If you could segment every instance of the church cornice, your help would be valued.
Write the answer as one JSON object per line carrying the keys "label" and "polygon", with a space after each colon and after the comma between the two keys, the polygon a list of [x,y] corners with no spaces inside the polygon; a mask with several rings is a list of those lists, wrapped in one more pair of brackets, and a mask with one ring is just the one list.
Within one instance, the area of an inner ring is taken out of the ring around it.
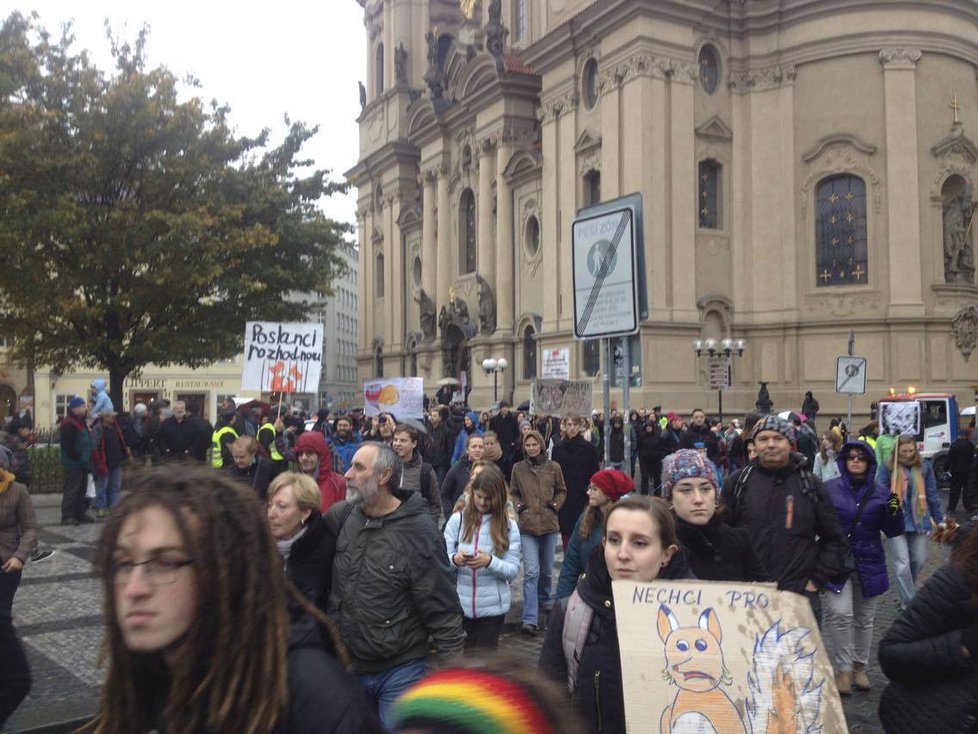
{"label": "church cornice", "polygon": [[766,91],[794,83],[797,72],[795,64],[791,63],[784,63],[759,68],[731,70],[728,79],[728,87],[732,93],[746,93],[754,91]]}

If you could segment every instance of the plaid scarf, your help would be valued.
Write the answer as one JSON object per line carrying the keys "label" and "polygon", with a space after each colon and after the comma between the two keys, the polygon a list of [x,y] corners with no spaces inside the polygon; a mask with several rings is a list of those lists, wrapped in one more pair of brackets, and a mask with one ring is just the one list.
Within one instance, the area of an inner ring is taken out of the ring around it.
{"label": "plaid scarf", "polygon": [[927,515],[927,508],[926,487],[920,465],[903,466],[895,459],[898,452],[894,451],[894,469],[891,476],[891,492],[897,494],[904,506],[909,505],[912,520],[915,526],[920,527]]}

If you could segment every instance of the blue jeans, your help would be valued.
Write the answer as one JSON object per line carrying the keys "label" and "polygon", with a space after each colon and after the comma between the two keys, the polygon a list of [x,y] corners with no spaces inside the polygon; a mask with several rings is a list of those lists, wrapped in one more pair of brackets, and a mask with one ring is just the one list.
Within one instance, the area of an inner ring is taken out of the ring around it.
{"label": "blue jeans", "polygon": [[521,545],[524,569],[522,623],[527,624],[538,625],[539,606],[550,606],[552,595],[552,578],[556,544],[560,535],[559,531],[538,536],[534,535],[521,534]]}
{"label": "blue jeans", "polygon": [[95,476],[95,482],[96,492],[95,505],[96,509],[107,509],[113,506],[119,501],[121,493],[122,470],[120,466],[109,470],[108,474],[101,476]]}
{"label": "blue jeans", "polygon": [[925,533],[906,532],[901,535],[888,539],[887,543],[894,567],[894,574],[900,599],[901,608],[905,609],[915,595],[916,589],[916,579],[923,564],[927,557],[929,538]]}
{"label": "blue jeans", "polygon": [[419,681],[425,674],[426,668],[424,659],[417,659],[377,673],[369,673],[359,674],[358,677],[366,692],[368,699],[377,706],[379,716],[384,726],[390,729],[390,717],[391,709],[396,700],[410,687]]}

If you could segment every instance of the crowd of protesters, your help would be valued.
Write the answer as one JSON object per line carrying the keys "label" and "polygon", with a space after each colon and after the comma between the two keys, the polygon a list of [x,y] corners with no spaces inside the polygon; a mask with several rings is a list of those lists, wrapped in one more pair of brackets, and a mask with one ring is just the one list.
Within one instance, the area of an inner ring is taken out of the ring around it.
{"label": "crowd of protesters", "polygon": [[[693,579],[769,583],[806,597],[820,626],[841,696],[869,688],[870,647],[877,599],[894,581],[905,611],[881,644],[880,663],[892,682],[885,695],[907,709],[927,694],[940,668],[942,709],[922,705],[941,721],[967,721],[975,732],[978,637],[978,533],[961,530],[952,562],[918,590],[931,532],[948,530],[932,467],[905,436],[879,441],[870,426],[852,436],[838,419],[820,436],[813,428],[818,406],[809,392],[802,411],[785,417],[752,413],[723,426],[698,408],[685,416],[659,408],[590,416],[533,416],[504,402],[482,415],[463,405],[432,405],[423,420],[318,411],[314,420],[295,410],[278,415],[264,404],[223,404],[214,427],[179,402],[135,406],[129,416],[117,414],[101,383],[91,397],[73,399],[59,431],[64,469],[62,524],[105,521],[96,564],[107,602],[106,675],[101,705],[87,731],[340,732],[625,731],[623,677],[611,586],[613,580]],[[31,686],[29,670],[10,620],[21,569],[36,550],[37,528],[15,447],[0,454],[0,653],[11,662],[0,675],[0,725]],[[544,636],[538,676],[495,652],[522,571],[521,633]],[[973,449],[955,479],[966,510],[975,510]],[[87,513],[89,476],[95,481],[94,518]],[[557,542],[564,550],[554,589]],[[125,461],[143,467],[121,477]],[[22,435],[13,423],[5,435]]]}

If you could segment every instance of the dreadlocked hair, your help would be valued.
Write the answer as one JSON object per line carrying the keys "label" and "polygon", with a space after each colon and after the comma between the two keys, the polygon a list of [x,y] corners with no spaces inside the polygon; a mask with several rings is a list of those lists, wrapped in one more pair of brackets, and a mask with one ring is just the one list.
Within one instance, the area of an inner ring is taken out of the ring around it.
{"label": "dreadlocked hair", "polygon": [[[473,495],[476,491],[484,493],[489,499],[490,531],[493,553],[500,556],[509,549],[509,518],[506,510],[507,490],[504,476],[497,466],[489,463],[470,483],[470,491]],[[476,507],[474,497],[470,497],[462,511],[462,528],[461,537],[464,542],[471,542],[476,528],[481,523],[481,514]]]}
{"label": "dreadlocked hair", "polygon": [[[267,529],[262,509],[254,493],[217,472],[197,467],[170,465],[137,473],[127,482],[131,492],[114,508],[100,538],[96,563],[103,585],[107,630],[100,658],[109,664],[98,715],[84,731],[100,734],[124,734],[147,731],[160,723],[166,731],[263,734],[273,730],[284,714],[288,700],[286,657],[289,630],[284,572],[281,557]],[[161,508],[171,514],[193,563],[197,598],[195,619],[181,643],[186,649],[168,669],[160,652],[138,653],[127,649],[116,614],[113,556],[123,524],[133,515],[148,508]]]}

